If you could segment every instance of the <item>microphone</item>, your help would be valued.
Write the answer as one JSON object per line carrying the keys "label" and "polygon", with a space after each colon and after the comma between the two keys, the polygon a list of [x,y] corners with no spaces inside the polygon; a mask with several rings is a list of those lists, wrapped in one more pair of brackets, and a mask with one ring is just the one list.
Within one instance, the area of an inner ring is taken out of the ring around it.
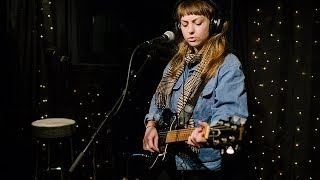
{"label": "microphone", "polygon": [[175,37],[174,33],[171,31],[167,31],[162,35],[160,36],[150,40],[144,42],[143,44],[151,45],[155,43],[168,42],[173,41]]}

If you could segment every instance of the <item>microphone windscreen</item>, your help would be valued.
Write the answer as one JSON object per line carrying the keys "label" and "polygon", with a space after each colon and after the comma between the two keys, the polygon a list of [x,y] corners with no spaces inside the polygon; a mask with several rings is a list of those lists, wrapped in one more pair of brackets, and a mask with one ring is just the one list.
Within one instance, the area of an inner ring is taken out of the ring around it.
{"label": "microphone windscreen", "polygon": [[175,37],[174,33],[171,31],[166,31],[164,34],[168,37],[168,41],[173,41]]}

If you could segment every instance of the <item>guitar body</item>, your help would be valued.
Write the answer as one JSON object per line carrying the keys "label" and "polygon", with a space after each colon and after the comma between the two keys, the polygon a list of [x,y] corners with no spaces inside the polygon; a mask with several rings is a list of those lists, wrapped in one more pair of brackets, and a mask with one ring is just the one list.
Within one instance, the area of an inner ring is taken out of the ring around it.
{"label": "guitar body", "polygon": [[188,139],[194,129],[195,128],[184,129],[184,127],[179,126],[178,118],[176,114],[171,112],[169,109],[165,109],[163,113],[162,112],[162,117],[159,121],[157,125],[157,129],[159,138],[158,143],[159,153],[152,153],[147,160],[147,164],[151,170],[155,166],[166,166],[171,163],[172,159],[174,161],[175,154],[186,156],[191,156],[197,154],[198,149],[185,143]]}
{"label": "guitar body", "polygon": [[165,166],[172,163],[173,160],[174,162],[174,155],[173,151],[174,147],[166,143],[166,140],[167,132],[170,132],[172,130],[178,129],[178,125],[177,120],[178,122],[177,116],[174,112],[173,114],[169,109],[164,109],[164,112],[162,113],[162,117],[159,121],[157,125],[157,129],[159,138],[158,143],[159,153],[151,153],[148,158],[146,162],[149,169],[154,169],[158,167]]}

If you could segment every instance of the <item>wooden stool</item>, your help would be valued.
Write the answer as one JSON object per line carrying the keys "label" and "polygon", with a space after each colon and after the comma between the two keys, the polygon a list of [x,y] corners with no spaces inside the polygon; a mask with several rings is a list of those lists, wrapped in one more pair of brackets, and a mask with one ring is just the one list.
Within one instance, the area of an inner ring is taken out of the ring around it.
{"label": "wooden stool", "polygon": [[[52,176],[52,171],[60,171],[60,178],[64,180],[64,173],[67,168],[67,165],[71,165],[73,161],[73,157],[72,136],[75,132],[75,121],[70,119],[64,118],[46,118],[48,119],[37,120],[31,123],[32,127],[32,132],[33,136],[36,140],[36,146],[35,151],[36,150],[35,154],[36,158],[35,163],[35,170],[34,179],[42,179],[46,173],[47,177],[53,177],[49,179],[57,179]],[[67,142],[68,146],[70,150],[70,154],[66,153],[63,147],[64,143],[62,142]],[[42,159],[46,159],[46,165],[39,165],[41,161],[40,156]],[[47,156],[41,156],[41,152],[38,151],[41,150],[46,151]],[[57,151],[51,152],[55,146],[60,148],[60,152]],[[59,160],[59,163],[53,164],[52,160]],[[69,164],[65,161],[70,160]],[[62,156],[68,155],[68,158]]]}

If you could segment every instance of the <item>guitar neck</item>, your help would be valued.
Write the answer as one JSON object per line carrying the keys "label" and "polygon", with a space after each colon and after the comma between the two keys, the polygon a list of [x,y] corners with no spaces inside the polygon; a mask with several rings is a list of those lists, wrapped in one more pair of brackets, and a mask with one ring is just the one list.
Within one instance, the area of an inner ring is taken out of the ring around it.
{"label": "guitar neck", "polygon": [[[176,142],[187,141],[189,136],[190,136],[192,132],[195,128],[187,128],[189,129],[184,129],[168,131],[166,135],[166,143],[172,143]],[[205,138],[207,139],[209,135],[210,127],[208,126],[205,130]]]}

